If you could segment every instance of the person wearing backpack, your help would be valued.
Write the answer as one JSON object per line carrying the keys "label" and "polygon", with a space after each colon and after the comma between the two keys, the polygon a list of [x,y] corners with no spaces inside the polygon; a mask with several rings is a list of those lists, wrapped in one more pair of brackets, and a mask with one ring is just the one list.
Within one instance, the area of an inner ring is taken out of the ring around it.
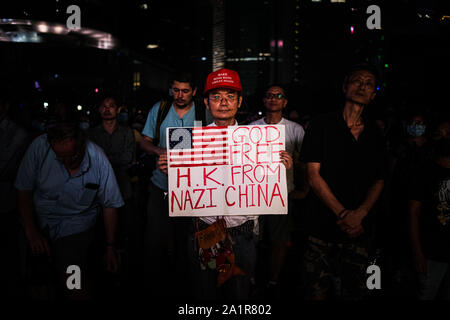
{"label": "person wearing backpack", "polygon": [[[144,229],[144,265],[145,269],[144,276],[145,285],[152,296],[173,296],[174,292],[182,294],[186,286],[183,284],[186,280],[185,274],[187,257],[184,249],[190,225],[190,218],[169,219],[167,194],[168,188],[168,176],[155,167],[152,173],[149,185],[149,192],[146,223]],[[166,127],[184,127],[207,126],[205,108],[202,103],[194,101],[197,90],[191,74],[182,72],[176,74],[170,84],[171,100],[163,100],[155,104],[149,112],[142,134],[143,138],[140,143],[140,148],[150,155],[159,156],[166,153]]]}

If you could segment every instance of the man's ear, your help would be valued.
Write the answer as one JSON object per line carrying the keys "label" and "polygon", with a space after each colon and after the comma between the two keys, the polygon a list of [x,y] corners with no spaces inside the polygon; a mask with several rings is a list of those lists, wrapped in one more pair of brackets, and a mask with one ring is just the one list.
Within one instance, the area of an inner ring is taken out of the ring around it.
{"label": "man's ear", "polygon": [[191,95],[195,96],[197,91],[197,87],[196,86],[193,90],[193,94]]}
{"label": "man's ear", "polygon": [[117,114],[120,113],[123,108],[124,107],[120,106],[117,108]]}
{"label": "man's ear", "polygon": [[239,99],[237,108],[239,109],[241,106],[243,99],[243,97],[241,96],[239,96]]}
{"label": "man's ear", "polygon": [[209,105],[209,100],[206,96],[204,99],[204,103],[207,109],[207,110],[211,111]]}
{"label": "man's ear", "polygon": [[288,100],[286,99],[284,100],[283,109],[287,106]]}

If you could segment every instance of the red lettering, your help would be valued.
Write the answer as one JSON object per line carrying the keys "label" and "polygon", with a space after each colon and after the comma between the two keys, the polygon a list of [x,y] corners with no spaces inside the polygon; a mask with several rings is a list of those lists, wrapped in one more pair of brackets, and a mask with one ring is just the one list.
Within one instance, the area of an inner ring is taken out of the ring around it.
{"label": "red lettering", "polygon": [[234,156],[232,155],[237,154],[238,154],[242,151],[237,150],[233,150],[234,147],[238,147],[242,148],[242,146],[240,145],[231,145],[229,146],[230,150],[231,165],[235,164],[234,163]]}
{"label": "red lettering", "polygon": [[282,162],[280,160],[276,161],[274,160],[274,156],[275,154],[279,154],[281,150],[280,149],[276,150],[274,150],[274,146],[280,145],[281,147],[282,143],[280,143],[282,142],[278,143],[271,144],[271,162],[274,163],[278,163]]}
{"label": "red lettering", "polygon": [[246,184],[245,187],[245,192],[246,193],[242,193],[241,191],[241,187],[244,187],[244,186],[240,185],[239,186],[239,208],[242,208],[242,204],[241,206],[242,200],[241,202],[242,196],[245,196],[246,202],[246,207],[248,207],[248,189]]}
{"label": "red lettering", "polygon": [[[272,201],[275,196],[279,196],[283,207],[285,206],[284,201],[281,195],[281,193],[277,182],[276,184],[275,182],[274,186],[270,201],[269,206],[272,206]],[[275,191],[276,190],[279,192],[275,193]]]}
{"label": "red lettering", "polygon": [[242,168],[239,166],[235,166],[231,167],[231,169],[232,182],[233,186],[235,184],[234,181],[234,175],[238,173],[236,173],[234,172],[235,167],[236,168]]}
{"label": "red lettering", "polygon": [[191,197],[189,191],[190,190],[186,190],[185,197],[184,205],[184,209],[182,210],[186,210],[186,205],[187,201],[189,201],[191,209],[193,209],[193,207]]}
{"label": "red lettering", "polygon": [[[254,163],[254,161],[246,154],[251,151],[252,147],[251,144],[247,143],[244,143],[242,146],[242,163],[244,163],[244,156],[252,163]],[[244,145],[248,145],[249,147],[249,149],[244,151]]]}
{"label": "red lettering", "polygon": [[253,190],[254,192],[254,184],[249,184],[250,188],[251,186],[251,191],[252,199],[250,207],[254,207],[255,206],[254,201],[254,197],[255,199],[254,195]]}
{"label": "red lettering", "polygon": [[[260,127],[256,126],[255,126],[250,129],[249,138],[250,136],[250,141],[255,144],[259,143],[261,141],[262,137],[262,131]],[[255,141],[253,141],[253,133],[255,130],[259,130],[259,140]]]}
{"label": "red lettering", "polygon": [[[275,141],[280,138],[281,134],[280,130],[277,127],[273,126],[267,126],[265,127],[266,135],[266,142],[271,142]],[[267,139],[273,134],[271,133],[277,134],[277,137],[271,140]],[[269,135],[269,129],[272,129],[272,131]]]}
{"label": "red lettering", "polygon": [[234,191],[236,190],[233,186],[229,186],[229,188],[228,186],[225,192],[225,199],[228,207],[234,206],[235,202],[234,202],[230,204],[228,201],[227,195],[228,193],[228,191],[231,187]]}
{"label": "red lettering", "polygon": [[216,188],[208,188],[206,189],[210,191],[210,203],[208,207],[207,205],[207,208],[216,207],[217,207],[217,205],[213,205],[212,200],[212,196],[213,192],[211,191],[216,190],[218,189]]}
{"label": "red lettering", "polygon": [[198,209],[205,208],[205,207],[204,203],[202,207],[200,207],[198,206],[200,201],[201,200],[203,195],[205,191],[204,189],[194,189],[193,191],[194,195],[197,191],[200,191],[201,192],[195,204],[194,209]]}
{"label": "red lettering", "polygon": [[261,206],[261,194],[264,199],[266,206],[268,206],[268,184],[265,184],[265,194],[264,194],[260,184],[258,184],[258,206]]}
{"label": "red lettering", "polygon": [[180,175],[180,168],[177,168],[177,188],[181,187],[180,186],[180,182],[181,178],[187,178],[188,186],[189,188],[191,185],[190,172],[190,168],[187,168],[187,174],[185,175]]}
{"label": "red lettering", "polygon": [[[245,135],[246,137],[246,132],[250,129],[247,127],[239,127],[235,129],[232,134],[232,139],[234,143],[242,143],[244,140]],[[238,139],[239,137],[239,140],[236,140],[236,138],[235,133],[239,131],[242,131],[243,133],[237,136]]]}
{"label": "red lettering", "polygon": [[207,184],[206,180],[208,179],[212,181],[213,181],[219,185],[221,185],[221,183],[209,177],[213,172],[214,172],[218,169],[217,167],[212,170],[212,171],[207,174],[206,172],[207,168],[203,168],[204,184],[205,187]]}
{"label": "red lettering", "polygon": [[[262,183],[264,179],[265,175],[265,171],[263,166],[261,165],[257,165],[254,170],[253,172],[254,178],[258,183]],[[262,179],[260,180],[258,180],[256,176],[256,172],[258,168],[258,167],[262,168],[263,173],[262,175]]]}
{"label": "red lettering", "polygon": [[[250,176],[247,175],[248,172],[252,171],[253,167],[252,165],[248,164],[247,164],[243,166],[242,179],[242,184],[246,183],[245,182],[244,179],[244,177],[246,177],[251,181],[249,182],[253,183],[253,181]],[[247,166],[249,167],[249,170],[245,170],[246,165]]]}
{"label": "red lettering", "polygon": [[270,165],[267,165],[267,168],[266,183],[268,183],[268,178],[270,174],[270,172],[274,174],[278,173],[278,183],[280,183],[280,180],[281,176],[280,178],[281,173],[280,169],[280,165],[277,165],[277,166],[274,171],[271,169]]}
{"label": "red lettering", "polygon": [[172,191],[171,198],[171,212],[174,212],[174,198],[178,204],[179,210],[182,210],[183,195],[183,190],[181,190],[181,198],[179,202],[178,199],[176,196],[174,191]]}
{"label": "red lettering", "polygon": [[267,154],[268,149],[264,150],[266,151],[260,152],[259,148],[261,147],[259,146],[264,146],[268,147],[270,145],[266,143],[263,144],[257,144],[256,147],[256,163],[268,163],[270,162],[266,161],[262,161],[260,162],[259,159],[259,155],[262,154]]}

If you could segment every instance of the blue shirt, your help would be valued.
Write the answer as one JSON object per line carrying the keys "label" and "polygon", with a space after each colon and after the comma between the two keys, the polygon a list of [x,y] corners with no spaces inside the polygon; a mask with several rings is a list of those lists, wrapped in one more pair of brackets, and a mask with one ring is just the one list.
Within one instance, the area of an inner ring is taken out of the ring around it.
{"label": "blue shirt", "polygon": [[86,151],[78,172],[72,178],[68,171],[62,163],[56,159],[56,155],[48,142],[46,133],[36,138],[29,147],[20,165],[15,185],[18,190],[33,191],[33,197],[38,223],[41,229],[48,227],[51,239],[54,239],[85,231],[94,226],[100,206],[111,208],[121,207],[124,203],[112,168],[106,156],[100,147],[87,140]]}
{"label": "blue shirt", "polygon": [[[166,128],[171,127],[193,127],[195,119],[195,105],[193,101],[193,105],[189,111],[181,118],[178,115],[172,104],[167,115],[161,124],[160,129],[160,137],[159,141],[158,146],[166,149]],[[156,127],[157,118],[160,102],[157,102],[152,108],[149,112],[142,134],[149,137],[154,140]],[[156,168],[153,172],[151,179],[152,183],[161,189],[167,191],[168,189],[168,176]]]}

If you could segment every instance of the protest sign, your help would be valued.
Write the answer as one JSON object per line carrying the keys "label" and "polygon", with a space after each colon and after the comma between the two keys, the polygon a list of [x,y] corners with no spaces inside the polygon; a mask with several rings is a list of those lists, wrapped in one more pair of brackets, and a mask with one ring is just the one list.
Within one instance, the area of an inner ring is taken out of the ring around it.
{"label": "protest sign", "polygon": [[286,171],[284,165],[280,161],[279,152],[285,148],[285,133],[283,125],[258,125],[256,126],[203,127],[185,128],[167,128],[168,164],[169,185],[168,196],[170,216],[206,216],[272,214],[287,214],[287,198]]}

